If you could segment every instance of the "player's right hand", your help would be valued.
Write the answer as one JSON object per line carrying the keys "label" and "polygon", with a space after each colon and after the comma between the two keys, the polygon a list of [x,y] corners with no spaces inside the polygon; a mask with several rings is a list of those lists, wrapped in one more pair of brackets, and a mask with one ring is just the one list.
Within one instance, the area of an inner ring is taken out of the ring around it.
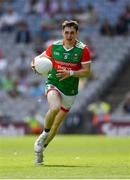
{"label": "player's right hand", "polygon": [[31,63],[31,67],[34,72],[35,73],[41,75],[41,74],[36,71],[35,66],[35,59],[33,59]]}
{"label": "player's right hand", "polygon": [[36,73],[35,64],[35,60],[33,59],[31,63],[31,67],[34,72]]}

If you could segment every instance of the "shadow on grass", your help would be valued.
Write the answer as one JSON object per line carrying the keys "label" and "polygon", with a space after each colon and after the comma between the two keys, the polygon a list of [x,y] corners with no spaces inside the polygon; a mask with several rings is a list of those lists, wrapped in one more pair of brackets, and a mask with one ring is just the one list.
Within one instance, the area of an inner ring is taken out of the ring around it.
{"label": "shadow on grass", "polygon": [[91,167],[93,166],[83,165],[64,165],[60,164],[62,165],[42,165],[45,167],[81,167],[86,168],[87,167]]}

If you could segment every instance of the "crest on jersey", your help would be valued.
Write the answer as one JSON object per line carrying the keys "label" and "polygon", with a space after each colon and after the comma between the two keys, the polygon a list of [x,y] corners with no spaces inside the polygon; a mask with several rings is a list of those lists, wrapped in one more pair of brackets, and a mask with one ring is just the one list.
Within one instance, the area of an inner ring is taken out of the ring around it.
{"label": "crest on jersey", "polygon": [[74,59],[78,59],[78,54],[76,52],[74,55]]}

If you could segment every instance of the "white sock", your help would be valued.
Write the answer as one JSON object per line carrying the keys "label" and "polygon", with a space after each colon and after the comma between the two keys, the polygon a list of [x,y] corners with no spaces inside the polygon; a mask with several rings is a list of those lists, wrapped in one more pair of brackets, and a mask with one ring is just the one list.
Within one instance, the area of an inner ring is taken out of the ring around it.
{"label": "white sock", "polygon": [[42,134],[44,136],[48,136],[49,132],[47,132],[43,131]]}

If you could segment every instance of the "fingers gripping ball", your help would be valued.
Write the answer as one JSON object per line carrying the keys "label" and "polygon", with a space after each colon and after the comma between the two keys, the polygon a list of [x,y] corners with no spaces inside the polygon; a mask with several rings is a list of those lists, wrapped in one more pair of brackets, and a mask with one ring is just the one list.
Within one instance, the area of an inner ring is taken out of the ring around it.
{"label": "fingers gripping ball", "polygon": [[36,72],[37,72],[43,76],[46,76],[44,77],[48,76],[49,73],[52,69],[52,64],[51,60],[45,57],[41,57],[43,58],[36,58],[34,64]]}

